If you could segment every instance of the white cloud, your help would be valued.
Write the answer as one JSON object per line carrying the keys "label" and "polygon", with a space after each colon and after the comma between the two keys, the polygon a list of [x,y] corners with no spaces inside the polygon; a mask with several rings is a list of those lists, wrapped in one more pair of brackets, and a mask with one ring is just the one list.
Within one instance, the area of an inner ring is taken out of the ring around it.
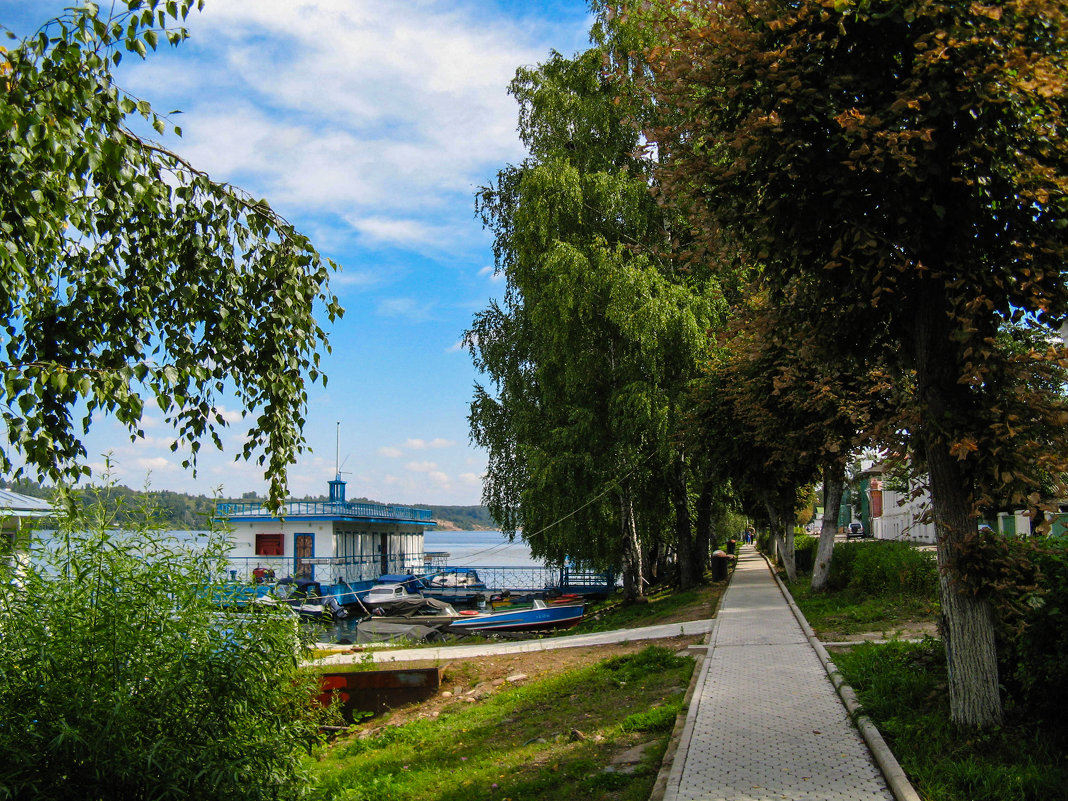
{"label": "white cloud", "polygon": [[400,458],[404,452],[400,448],[388,446],[380,447],[377,452],[382,456],[389,458]]}
{"label": "white cloud", "polygon": [[397,297],[381,299],[377,305],[377,314],[388,317],[402,317],[411,322],[424,322],[430,319],[430,310],[427,304],[414,298],[408,297]]}
{"label": "white cloud", "polygon": [[481,486],[483,476],[475,473],[461,473],[458,477],[463,484],[470,486]]}
{"label": "white cloud", "polygon": [[140,469],[147,472],[174,472],[181,469],[180,464],[176,464],[164,457],[143,457],[135,460],[136,466]]}
{"label": "white cloud", "polygon": [[[433,2],[382,3],[375,0],[320,0],[316,2],[214,0],[187,21],[192,38],[167,58],[152,58],[123,75],[124,86],[155,101],[160,108],[179,104],[185,113],[175,119],[185,130],[185,139],[173,145],[199,167],[269,197],[275,206],[330,212],[349,221],[371,242],[432,246],[447,252],[479,231],[471,222],[471,196],[502,164],[520,160],[524,152],[515,131],[516,105],[506,90],[517,66],[543,60],[555,27],[496,17],[480,3]],[[424,221],[426,213],[445,213],[460,224],[434,226]],[[570,21],[558,27],[569,34],[576,28]],[[182,57],[190,49],[196,57]]]}
{"label": "white cloud", "polygon": [[377,245],[386,244],[398,245],[411,249],[418,249],[422,246],[435,246],[449,235],[449,228],[442,226],[432,226],[417,220],[376,216],[360,218],[346,218],[351,225],[368,243]]}
{"label": "white cloud", "polygon": [[418,438],[411,438],[406,441],[405,447],[413,450],[436,449],[451,447],[455,446],[457,442],[443,438],[437,438],[428,441]]}
{"label": "white cloud", "polygon": [[244,416],[243,410],[235,409],[229,409],[223,406],[218,406],[214,411],[224,419],[229,424],[234,424],[243,420]]}
{"label": "white cloud", "polygon": [[412,472],[423,473],[429,473],[437,470],[437,463],[430,461],[422,461],[418,462],[409,462],[405,465],[406,469]]}

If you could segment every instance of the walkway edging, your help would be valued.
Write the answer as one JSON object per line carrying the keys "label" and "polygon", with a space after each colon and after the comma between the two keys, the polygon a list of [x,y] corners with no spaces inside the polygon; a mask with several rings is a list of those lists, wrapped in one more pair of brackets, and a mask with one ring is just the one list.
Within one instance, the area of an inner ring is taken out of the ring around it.
{"label": "walkway edging", "polygon": [[880,733],[868,716],[864,714],[854,691],[844,680],[823,644],[819,641],[810,625],[766,555],[761,552],[781,592],[807,639],[817,655],[836,691],[868,746],[896,801],[922,801]]}
{"label": "walkway edging", "polygon": [[714,641],[719,618],[717,609],[713,624],[706,636],[704,653],[695,654],[695,664],[683,703],[684,712],[677,715],[657,776],[648,801],[663,801],[674,773],[676,774],[674,784],[678,786],[681,773],[681,766],[677,767],[675,758],[682,743],[689,740],[692,734],[693,720],[691,713],[693,698],[698,687],[704,680],[706,675],[703,670],[705,660],[709,658]]}

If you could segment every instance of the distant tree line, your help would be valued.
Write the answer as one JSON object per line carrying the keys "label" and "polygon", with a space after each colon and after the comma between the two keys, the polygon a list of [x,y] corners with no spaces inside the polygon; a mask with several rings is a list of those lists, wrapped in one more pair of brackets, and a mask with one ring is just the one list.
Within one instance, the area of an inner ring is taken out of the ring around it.
{"label": "distant tree line", "polygon": [[[139,526],[149,523],[176,530],[198,530],[208,528],[217,503],[232,500],[252,502],[265,500],[253,492],[244,492],[239,499],[215,498],[211,496],[189,494],[165,490],[137,490],[121,485],[103,487],[93,485],[80,490],[78,494],[84,508],[99,506],[119,525]],[[425,504],[415,504],[421,508],[429,508],[434,519],[441,523],[449,523],[461,530],[491,529],[496,527],[485,506],[437,506]],[[4,488],[33,497],[51,499],[56,489],[27,479],[3,483]],[[327,500],[326,496],[304,496],[301,500]],[[356,502],[382,503],[368,498],[357,498]]]}

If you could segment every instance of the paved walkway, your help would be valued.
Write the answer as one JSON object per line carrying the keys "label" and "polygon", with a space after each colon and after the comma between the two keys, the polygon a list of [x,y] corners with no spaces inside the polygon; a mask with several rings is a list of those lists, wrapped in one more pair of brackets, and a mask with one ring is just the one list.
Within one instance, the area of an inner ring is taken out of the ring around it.
{"label": "paved walkway", "polygon": [[808,642],[762,557],[750,546],[742,547],[739,560],[710,637],[708,655],[700,667],[682,735],[667,780],[663,801],[833,801],[894,800],[857,729],[852,724],[812,646]]}

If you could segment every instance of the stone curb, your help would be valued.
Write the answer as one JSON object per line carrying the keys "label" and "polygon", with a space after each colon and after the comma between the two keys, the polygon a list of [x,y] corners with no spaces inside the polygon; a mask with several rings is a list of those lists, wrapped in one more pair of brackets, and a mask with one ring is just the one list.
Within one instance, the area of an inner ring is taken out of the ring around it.
{"label": "stone curb", "polygon": [[890,749],[876,727],[864,713],[854,692],[838,671],[824,645],[819,641],[810,625],[766,555],[762,554],[779,588],[807,639],[819,658],[848,713],[863,737],[892,793],[897,801],[922,801]]}
{"label": "stone curb", "polygon": [[[677,717],[656,779],[648,801],[663,801],[667,793],[669,787],[674,787],[676,791],[681,781],[681,773],[685,763],[676,763],[676,756],[680,747],[684,742],[688,750],[697,710],[692,704],[692,699],[706,678],[705,664],[715,644],[723,601],[734,574],[732,568],[729,574],[726,588],[720,598],[715,617],[705,639],[705,643],[700,652],[695,655],[695,665],[684,701],[685,713],[680,713]],[[695,649],[699,646],[689,646]]]}
{"label": "stone curb", "polygon": [[[713,623],[706,637],[704,646],[695,654],[695,665],[683,703],[686,713],[680,713],[677,717],[655,781],[648,801],[663,801],[673,776],[676,787],[681,777],[681,765],[676,764],[676,755],[681,745],[685,742],[687,746],[691,737],[696,711],[692,704],[692,700],[698,687],[705,680],[704,664],[708,657],[714,642],[719,619],[718,608]],[[695,650],[699,646],[689,646]]]}

